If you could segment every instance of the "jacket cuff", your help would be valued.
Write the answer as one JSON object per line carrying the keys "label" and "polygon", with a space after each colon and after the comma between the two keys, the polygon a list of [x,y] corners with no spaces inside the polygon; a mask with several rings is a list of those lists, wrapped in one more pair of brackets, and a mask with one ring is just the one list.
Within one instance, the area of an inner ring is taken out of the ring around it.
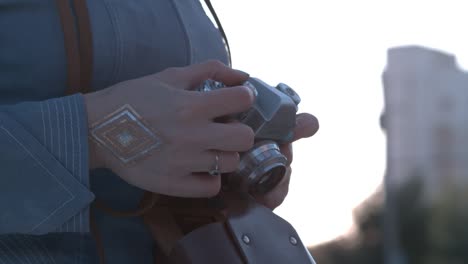
{"label": "jacket cuff", "polygon": [[36,234],[42,234],[50,232],[89,232],[89,205],[95,197],[89,189],[88,148],[87,133],[87,119],[82,96],[78,94],[70,96],[39,102],[29,102],[6,107],[4,112],[0,112],[0,146],[6,151],[0,151],[0,161],[2,168],[6,173],[0,177],[0,186],[9,186],[2,189],[2,196],[6,198],[4,203],[0,202],[0,207],[6,217],[0,218],[0,233],[13,232]]}

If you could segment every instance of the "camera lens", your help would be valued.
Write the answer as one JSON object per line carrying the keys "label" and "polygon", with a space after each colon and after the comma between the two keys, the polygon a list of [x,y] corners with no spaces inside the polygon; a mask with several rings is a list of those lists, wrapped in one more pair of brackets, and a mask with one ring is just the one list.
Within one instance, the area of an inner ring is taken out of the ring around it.
{"label": "camera lens", "polygon": [[278,145],[273,141],[263,141],[256,143],[252,149],[242,154],[239,168],[237,172],[232,175],[233,179],[230,180],[241,185],[240,187],[247,190],[253,194],[263,194],[268,192],[274,188],[282,179],[286,172],[287,160],[285,156],[281,153]]}
{"label": "camera lens", "polygon": [[250,192],[253,193],[264,194],[268,192],[274,188],[282,179],[285,174],[286,170],[285,164],[277,163],[275,166],[268,170],[265,174],[261,175],[259,181],[255,184],[251,186],[250,187]]}

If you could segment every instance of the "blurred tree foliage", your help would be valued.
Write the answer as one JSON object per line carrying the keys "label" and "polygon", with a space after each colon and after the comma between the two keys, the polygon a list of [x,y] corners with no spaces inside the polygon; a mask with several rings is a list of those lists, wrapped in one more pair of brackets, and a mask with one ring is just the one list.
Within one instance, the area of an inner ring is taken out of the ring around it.
{"label": "blurred tree foliage", "polygon": [[[468,264],[468,203],[468,190],[467,186],[453,184],[442,187],[432,203],[424,203],[424,187],[420,177],[410,177],[411,180],[401,187],[395,195],[396,211],[398,226],[397,230],[402,250],[403,250],[408,264]],[[384,196],[383,191],[379,190],[358,207],[355,214],[356,233],[309,249],[318,264],[379,264],[383,262],[384,236],[383,238]]]}
{"label": "blurred tree foliage", "polygon": [[355,210],[354,215],[356,232],[349,236],[338,238],[336,240],[319,245],[310,249],[311,253],[318,264],[355,264],[378,263],[382,263],[383,249],[383,228],[382,222],[383,212],[383,191],[377,191]]}

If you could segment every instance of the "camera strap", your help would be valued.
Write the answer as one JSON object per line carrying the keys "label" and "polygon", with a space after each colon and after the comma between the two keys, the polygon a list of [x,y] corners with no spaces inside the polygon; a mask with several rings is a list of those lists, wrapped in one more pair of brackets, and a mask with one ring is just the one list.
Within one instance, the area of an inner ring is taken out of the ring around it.
{"label": "camera strap", "polygon": [[226,34],[214,8],[212,5],[210,0],[204,0],[215,21],[217,25],[217,27],[221,34],[223,38],[225,45],[226,50],[228,54],[229,66],[232,66],[232,59],[230,47]]}
{"label": "camera strap", "polygon": [[[166,264],[215,264],[220,263],[233,264],[281,263],[315,264],[314,260],[294,229],[288,222],[275,214],[269,209],[257,203],[254,198],[247,194],[238,192],[222,193],[215,199],[201,199],[171,198],[164,203],[164,197],[149,213],[145,214],[144,219],[151,231],[160,250],[155,252],[155,263]],[[178,221],[182,218],[182,222]]]}

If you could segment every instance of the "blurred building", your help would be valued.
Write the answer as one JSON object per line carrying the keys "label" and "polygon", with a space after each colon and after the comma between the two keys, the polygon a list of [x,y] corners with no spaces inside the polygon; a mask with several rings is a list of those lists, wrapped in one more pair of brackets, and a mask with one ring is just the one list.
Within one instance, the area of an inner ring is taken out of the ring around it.
{"label": "blurred building", "polygon": [[389,49],[387,66],[383,74],[383,78],[385,101],[385,111],[382,118],[382,124],[387,134],[387,185],[398,186],[411,176],[424,176],[425,190],[429,199],[445,186],[468,182],[468,73],[461,71],[457,66],[455,56],[438,51],[416,46]]}
{"label": "blurred building", "polygon": [[398,264],[406,262],[400,248],[397,229],[399,216],[395,214],[397,210],[394,196],[404,183],[414,177],[420,177],[423,184],[423,202],[430,203],[437,198],[441,191],[468,184],[468,113],[468,74],[460,70],[453,55],[434,50],[416,46],[409,46],[389,49],[387,64],[383,74],[383,79],[385,102],[385,110],[382,116],[381,123],[387,136],[387,168],[385,180],[386,192],[385,243],[386,247],[386,263]]}

